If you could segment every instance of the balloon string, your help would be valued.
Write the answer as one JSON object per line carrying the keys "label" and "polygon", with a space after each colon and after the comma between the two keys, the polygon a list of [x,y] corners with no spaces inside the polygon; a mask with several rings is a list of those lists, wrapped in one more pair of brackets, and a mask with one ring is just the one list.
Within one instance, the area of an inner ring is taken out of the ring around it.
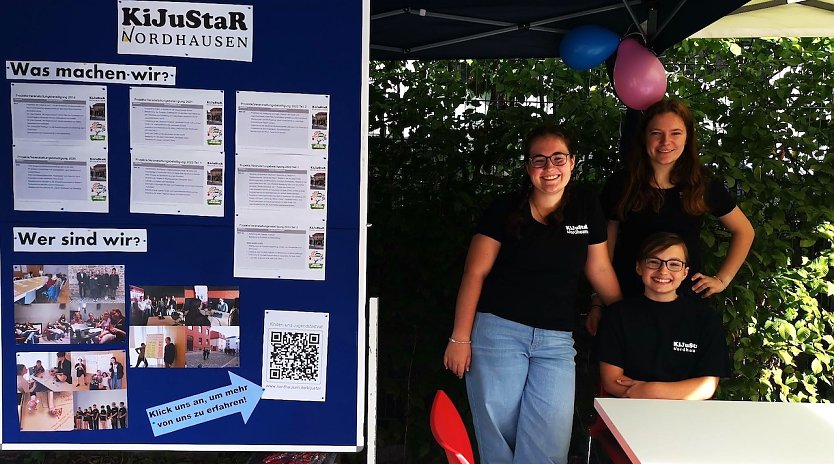
{"label": "balloon string", "polygon": [[640,25],[638,20],[628,1],[629,0],[623,0],[623,3],[628,12],[632,19],[634,27],[636,26],[644,40],[645,44],[645,32]]}

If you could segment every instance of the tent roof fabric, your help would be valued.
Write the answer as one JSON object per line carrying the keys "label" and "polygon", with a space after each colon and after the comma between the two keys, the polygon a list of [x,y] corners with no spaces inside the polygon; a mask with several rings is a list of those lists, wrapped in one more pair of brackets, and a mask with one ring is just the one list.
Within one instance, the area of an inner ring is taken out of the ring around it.
{"label": "tent roof fabric", "polygon": [[566,31],[581,25],[598,25],[609,29],[620,36],[637,31],[636,22],[656,33],[654,37],[649,33],[651,47],[658,53],[743,5],[745,0],[560,0],[422,0],[416,3],[402,0],[371,0],[371,58],[383,60],[410,59],[519,58],[559,57],[559,44]]}
{"label": "tent roof fabric", "polygon": [[834,37],[834,0],[754,0],[696,33],[692,37],[708,38],[749,37]]}

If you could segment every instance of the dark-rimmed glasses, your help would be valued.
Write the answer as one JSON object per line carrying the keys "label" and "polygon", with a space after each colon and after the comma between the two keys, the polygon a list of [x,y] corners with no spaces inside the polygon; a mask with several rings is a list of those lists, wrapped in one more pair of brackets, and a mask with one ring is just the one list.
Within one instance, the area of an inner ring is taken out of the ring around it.
{"label": "dark-rimmed glasses", "polygon": [[660,269],[662,265],[665,265],[667,269],[671,272],[677,272],[681,271],[685,268],[687,263],[678,259],[674,259],[664,260],[657,258],[645,258],[644,261],[646,267],[653,270]]}
{"label": "dark-rimmed glasses", "polygon": [[544,155],[533,155],[528,158],[530,165],[535,168],[545,168],[549,160],[554,166],[562,166],[566,164],[571,154],[558,152],[548,156]]}

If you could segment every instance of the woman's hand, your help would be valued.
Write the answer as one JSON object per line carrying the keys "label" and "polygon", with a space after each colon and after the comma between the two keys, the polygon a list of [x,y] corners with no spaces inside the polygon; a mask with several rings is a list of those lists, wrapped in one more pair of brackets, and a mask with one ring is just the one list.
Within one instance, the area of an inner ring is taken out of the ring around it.
{"label": "woman's hand", "polygon": [[444,356],[444,366],[459,378],[462,379],[465,372],[469,371],[471,359],[471,343],[456,343],[449,340]]}
{"label": "woman's hand", "polygon": [[692,289],[695,293],[700,294],[703,299],[721,292],[727,288],[727,284],[725,284],[723,280],[716,276],[708,276],[701,273],[697,273],[692,276],[691,280],[694,282]]}

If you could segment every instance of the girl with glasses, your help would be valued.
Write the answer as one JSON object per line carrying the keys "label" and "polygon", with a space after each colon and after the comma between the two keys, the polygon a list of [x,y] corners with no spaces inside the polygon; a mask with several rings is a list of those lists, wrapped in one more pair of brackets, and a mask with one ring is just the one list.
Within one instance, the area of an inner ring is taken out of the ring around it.
{"label": "girl with glasses", "polygon": [[[643,290],[642,283],[632,271],[641,241],[653,233],[661,231],[674,232],[682,237],[691,253],[690,275],[681,285],[679,294],[698,300],[719,293],[727,288],[746,258],[754,237],[754,231],[748,219],[738,207],[721,180],[711,177],[700,163],[693,117],[685,104],[678,100],[664,99],[649,107],[644,113],[625,170],[613,174],[605,184],[601,198],[608,222],[608,247],[624,296],[640,295]],[[714,275],[705,274],[701,263],[700,234],[707,214],[717,217],[731,235],[729,247],[724,260]],[[586,326],[593,335],[601,313],[599,302],[594,300]]]}
{"label": "girl with glasses", "polygon": [[690,299],[678,296],[677,290],[689,275],[687,263],[689,256],[685,242],[679,235],[663,232],[651,236],[646,240],[636,261],[636,272],[644,286],[643,296],[629,297],[611,306],[602,319],[597,340],[600,365],[600,378],[603,388],[610,394],[618,397],[668,399],[708,399],[713,395],[720,377],[728,377],[730,370],[725,332],[720,315],[709,308]]}
{"label": "girl with glasses", "polygon": [[524,141],[526,183],[520,192],[501,197],[486,210],[471,241],[456,306],[454,327],[444,356],[444,366],[460,378],[465,378],[482,463],[566,463],[571,433],[574,396],[574,350],[572,332],[576,319],[574,303],[578,283],[583,272],[607,304],[621,299],[620,290],[608,257],[605,220],[596,198],[588,191],[569,184],[575,161],[570,149],[571,141],[562,129],[546,126],[533,130]]}

